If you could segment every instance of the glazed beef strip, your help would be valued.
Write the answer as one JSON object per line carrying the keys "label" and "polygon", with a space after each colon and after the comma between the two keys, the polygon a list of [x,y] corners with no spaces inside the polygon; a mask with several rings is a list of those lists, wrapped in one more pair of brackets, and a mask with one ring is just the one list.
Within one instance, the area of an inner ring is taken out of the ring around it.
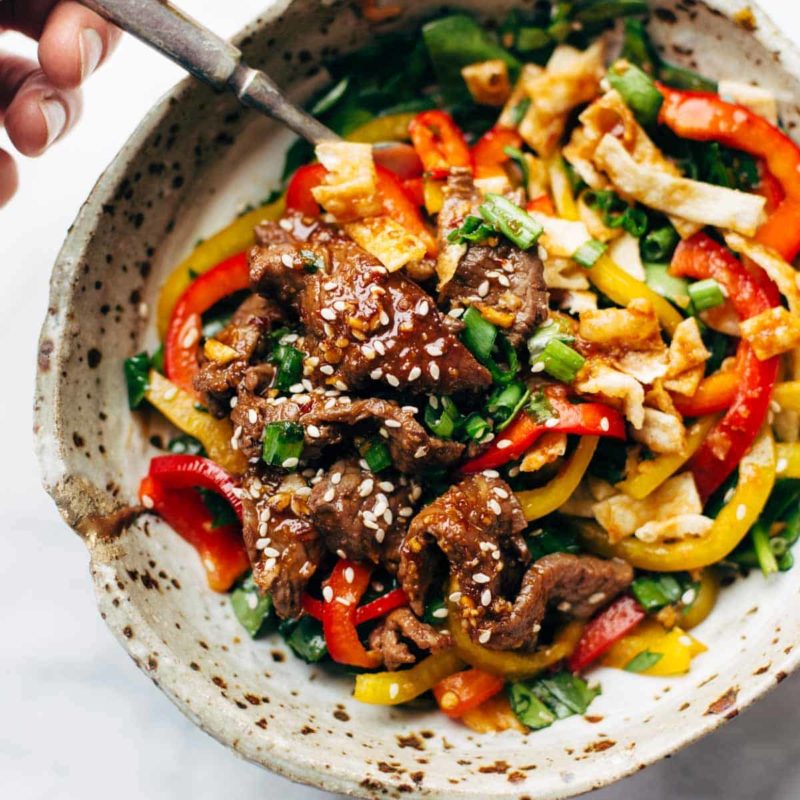
{"label": "glazed beef strip", "polygon": [[260,589],[271,594],[276,614],[282,619],[296,619],[302,612],[301,597],[325,554],[323,542],[307,515],[303,492],[307,487],[305,480],[297,473],[281,477],[276,469],[260,475],[252,468],[244,477],[242,486],[244,540],[253,569],[254,580]]}
{"label": "glazed beef strip", "polygon": [[433,392],[445,394],[488,387],[492,377],[459,340],[432,300],[419,286],[400,272],[389,273],[376,259],[339,232],[321,224],[305,227],[297,215],[289,215],[278,223],[265,223],[257,228],[257,244],[250,253],[251,282],[258,292],[275,293],[282,301],[294,303],[305,329],[311,356],[319,359],[318,370],[332,386],[346,391],[381,384],[400,391],[418,393]]}
{"label": "glazed beef strip", "polygon": [[553,607],[570,617],[587,618],[630,585],[634,571],[626,562],[560,553],[546,556],[523,571],[530,561],[529,552],[521,535],[526,525],[520,506],[507,484],[497,478],[475,475],[463,480],[421,511],[412,521],[401,549],[400,580],[415,613],[422,614],[426,594],[441,565],[437,557],[437,548],[448,561],[450,579],[458,586],[461,620],[473,640],[491,649],[534,649],[546,612]]}
{"label": "glazed beef strip", "polygon": [[378,475],[360,467],[356,459],[338,460],[313,488],[308,499],[308,505],[310,520],[323,538],[328,550],[348,559],[381,563],[392,573],[396,572],[399,561],[399,548],[414,511],[412,496],[418,498],[419,490],[411,485],[406,477],[387,471]]}
{"label": "glazed beef strip", "polygon": [[407,608],[400,608],[390,613],[369,635],[369,647],[380,654],[385,668],[389,670],[395,670],[402,666],[415,663],[418,657],[416,652],[434,653],[452,646],[452,640],[449,633],[437,629],[420,620]]}
{"label": "glazed beef strip", "polygon": [[443,295],[456,308],[473,305],[486,307],[506,315],[513,320],[505,332],[513,346],[519,347],[548,315],[548,296],[543,274],[543,265],[535,250],[524,251],[508,243],[503,243],[493,247],[485,245],[453,245],[447,242],[447,235],[462,224],[466,216],[474,213],[482,198],[474,185],[471,174],[463,170],[453,170],[448,178],[443,206],[438,218],[438,239],[443,257],[457,260],[457,267],[452,278],[444,288]]}

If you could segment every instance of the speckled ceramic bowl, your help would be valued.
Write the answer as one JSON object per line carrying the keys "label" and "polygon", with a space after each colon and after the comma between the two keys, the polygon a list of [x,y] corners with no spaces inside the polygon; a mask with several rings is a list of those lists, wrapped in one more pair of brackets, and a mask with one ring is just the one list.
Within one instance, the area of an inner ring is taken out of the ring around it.
{"label": "speckled ceramic bowl", "polygon": [[[260,200],[275,183],[289,135],[238,107],[233,99],[186,81],[154,108],[99,181],[69,233],[53,273],[50,305],[42,332],[36,400],[36,431],[45,484],[67,522],[86,541],[101,614],[139,667],[200,727],[246,758],[294,779],[333,791],[368,797],[409,795],[452,798],[516,797],[561,798],[612,782],[664,756],[722,724],[794,669],[800,655],[800,606],[795,572],[765,582],[758,574],[725,591],[717,610],[696,633],[710,647],[685,678],[662,680],[606,670],[599,673],[605,693],[592,705],[592,722],[576,716],[540,733],[475,736],[437,713],[362,706],[350,699],[351,681],[332,678],[292,657],[278,638],[250,642],[231,613],[227,598],[207,591],[200,565],[192,549],[152,516],[130,521],[123,512],[153,452],[141,416],[128,413],[121,359],[156,342],[149,314],[164,276],[195,241],[228,221],[246,203]],[[784,119],[792,129],[800,118],[800,58],[766,17],[738,0],[654,1],[654,36],[671,58],[713,76],[755,80],[779,92]],[[264,67],[300,100],[324,82],[319,57],[360,47],[374,33],[347,2],[280,1],[238,38],[250,61]],[[409,26],[439,9],[438,3],[414,0],[397,24]],[[456,0],[447,6],[505,13],[509,1]]]}

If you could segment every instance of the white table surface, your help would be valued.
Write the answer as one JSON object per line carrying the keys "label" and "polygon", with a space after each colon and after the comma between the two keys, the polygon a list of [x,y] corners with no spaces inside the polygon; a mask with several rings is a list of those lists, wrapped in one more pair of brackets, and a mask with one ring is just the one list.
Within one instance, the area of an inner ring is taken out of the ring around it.
{"label": "white table surface", "polygon": [[[78,129],[41,159],[21,161],[21,190],[10,206],[0,212],[0,335],[6,379],[2,388],[3,460],[0,469],[0,521],[3,541],[0,579],[0,797],[19,800],[74,798],[128,800],[171,798],[214,800],[225,797],[321,800],[330,795],[293,784],[239,760],[189,723],[129,660],[96,614],[84,548],[66,527],[41,489],[31,445],[30,423],[37,335],[46,307],[48,274],[66,231],[98,176],[154,101],[180,78],[178,70],[129,39],[87,86],[84,118]],[[707,798],[793,800],[800,798],[800,678],[794,677],[714,735],[614,787],[592,794],[592,800],[703,800]],[[270,0],[182,0],[183,7],[219,32],[230,36]],[[788,33],[800,40],[800,7],[792,0],[763,0],[763,4]],[[32,43],[6,33],[0,39],[3,48],[33,54]],[[798,580],[798,568],[785,579]],[[0,147],[9,145],[0,131]]]}

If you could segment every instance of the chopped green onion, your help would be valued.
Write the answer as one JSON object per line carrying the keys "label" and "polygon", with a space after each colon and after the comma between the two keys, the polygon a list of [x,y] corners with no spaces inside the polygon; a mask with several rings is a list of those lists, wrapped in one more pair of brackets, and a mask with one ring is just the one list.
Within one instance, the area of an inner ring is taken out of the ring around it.
{"label": "chopped green onion", "polygon": [[597,240],[592,239],[582,245],[573,255],[573,259],[581,266],[585,268],[592,268],[597,261],[607,250],[607,245]]}
{"label": "chopped green onion", "polygon": [[629,672],[640,673],[652,667],[662,659],[663,653],[656,653],[646,650],[639,653],[635,656],[625,665],[624,670]]}
{"label": "chopped green onion", "polygon": [[490,359],[498,333],[497,328],[491,323],[486,320],[476,308],[470,306],[463,316],[464,329],[461,334],[462,341],[465,345],[479,361],[484,362]]}
{"label": "chopped green onion", "polygon": [[147,352],[141,352],[126,359],[124,363],[124,373],[127,387],[129,406],[131,410],[137,409],[144,400],[148,387],[148,377],[151,364],[151,360]]}
{"label": "chopped green onion", "polygon": [[490,427],[487,421],[477,413],[474,413],[469,415],[464,422],[463,429],[468,438],[477,441],[482,440],[490,431]]}
{"label": "chopped green onion", "polygon": [[543,364],[544,371],[556,379],[565,383],[572,383],[585,363],[585,359],[575,350],[557,339],[552,339],[543,350],[537,361]]}
{"label": "chopped green onion", "polygon": [[274,347],[270,360],[278,366],[275,382],[275,387],[282,391],[287,390],[299,382],[302,376],[303,362],[305,354],[301,351],[289,345],[280,344]]}
{"label": "chopped green onion", "polygon": [[651,43],[647,34],[644,23],[641,19],[630,17],[624,20],[623,44],[621,53],[621,57],[638,66],[649,75],[656,75],[659,60],[658,55]]}
{"label": "chopped green onion", "polygon": [[287,644],[297,656],[307,663],[317,663],[328,654],[321,623],[312,617],[304,616],[297,622],[289,620],[282,621],[278,627],[279,632]]}
{"label": "chopped green onion", "polygon": [[540,390],[532,394],[526,411],[532,416],[537,423],[542,424],[558,416],[544,391]]}
{"label": "chopped green onion", "polygon": [[672,225],[666,225],[663,227],[651,231],[641,240],[641,253],[643,261],[648,262],[657,262],[664,263],[670,261],[680,239],[679,235]]}
{"label": "chopped green onion", "polygon": [[304,445],[304,427],[296,423],[285,421],[279,421],[267,424],[264,430],[263,438],[262,459],[268,465],[283,467],[287,469],[293,469],[297,467]]}
{"label": "chopped green onion", "polygon": [[685,590],[674,576],[665,574],[663,575],[648,575],[637,577],[631,585],[631,592],[640,605],[649,613],[659,610],[668,605],[676,603],[680,600]]}
{"label": "chopped green onion", "polygon": [[644,265],[647,285],[658,294],[670,300],[681,308],[686,308],[689,301],[689,282],[685,279],[671,275],[669,271],[669,264],[654,264],[646,263]]}
{"label": "chopped green onion", "polygon": [[626,104],[633,112],[639,122],[645,126],[653,126],[657,121],[659,112],[663,103],[663,96],[657,88],[652,78],[636,65],[619,59],[609,70],[606,76],[611,86],[619,92]]}
{"label": "chopped green onion", "polygon": [[557,339],[567,344],[571,344],[575,338],[572,331],[570,320],[563,316],[552,317],[536,329],[528,340],[528,348],[530,355],[530,363],[533,364],[538,358],[552,339]]}
{"label": "chopped green onion", "polygon": [[530,98],[525,97],[511,109],[511,121],[513,126],[519,126],[529,109],[532,102]]}
{"label": "chopped green onion", "polygon": [[433,626],[440,626],[447,619],[447,603],[443,597],[435,597],[426,604],[424,609],[423,620],[426,623]]}
{"label": "chopped green onion", "polygon": [[519,148],[511,146],[506,146],[503,153],[516,163],[522,173],[523,185],[526,191],[529,183],[529,170],[528,163],[523,152]]}
{"label": "chopped green onion", "polygon": [[458,229],[451,230],[448,234],[447,239],[449,243],[457,244],[470,243],[480,243],[497,234],[494,228],[487,224],[479,217],[472,215],[468,215]]}
{"label": "chopped green onion", "polygon": [[251,572],[235,587],[230,596],[231,605],[237,619],[253,639],[264,633],[270,619],[273,606],[270,594],[262,594],[255,583]]}
{"label": "chopped green onion", "polygon": [[697,313],[722,305],[725,301],[725,297],[719,284],[713,279],[706,279],[689,284],[688,291],[694,312]]}
{"label": "chopped green onion", "polygon": [[774,552],[770,545],[770,537],[768,528],[760,519],[752,528],[750,534],[753,546],[760,569],[765,576],[778,571],[778,564]]}
{"label": "chopped green onion", "polygon": [[500,358],[508,367],[504,369],[493,356],[484,364],[489,370],[495,384],[505,384],[514,379],[520,368],[519,359],[515,349],[511,344],[508,338],[502,333],[498,333],[497,340]]}
{"label": "chopped green onion", "polygon": [[387,445],[382,439],[374,439],[369,442],[367,447],[363,452],[363,456],[370,470],[375,473],[379,472],[391,466],[393,462]]}
{"label": "chopped green onion", "polygon": [[438,438],[449,439],[453,437],[461,419],[461,415],[455,403],[448,397],[441,397],[431,396],[423,414],[423,418],[426,425]]}
{"label": "chopped green onion", "polygon": [[530,391],[526,385],[520,382],[513,382],[499,387],[490,395],[487,406],[490,416],[497,422],[496,433],[501,432],[513,421],[530,397]]}
{"label": "chopped green onion", "polygon": [[534,245],[543,232],[543,227],[524,210],[503,196],[493,193],[487,193],[484,201],[478,210],[486,221],[490,223],[516,245],[525,251]]}
{"label": "chopped green onion", "polygon": [[663,61],[658,70],[658,77],[665,84],[672,87],[692,91],[715,92],[719,91],[717,82],[704,77],[693,71],[686,68],[664,62]]}

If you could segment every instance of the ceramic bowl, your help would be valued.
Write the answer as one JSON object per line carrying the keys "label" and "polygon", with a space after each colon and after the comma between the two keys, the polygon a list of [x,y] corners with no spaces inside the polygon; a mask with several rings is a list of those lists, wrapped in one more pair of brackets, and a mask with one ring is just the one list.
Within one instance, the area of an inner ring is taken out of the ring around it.
{"label": "ceramic bowl", "polygon": [[[197,239],[224,225],[247,203],[259,201],[277,181],[289,134],[237,106],[234,100],[186,80],[153,109],[103,175],[82,208],[54,267],[50,303],[40,342],[35,424],[45,486],[66,520],[87,544],[100,613],[133,660],[197,725],[242,756],[290,778],[330,790],[365,797],[426,796],[444,798],[566,797],[609,783],[652,763],[724,723],[794,669],[800,655],[800,592],[794,572],[766,582],[757,574],[725,590],[715,612],[696,632],[710,650],[695,660],[689,676],[665,680],[601,669],[602,695],[592,706],[592,722],[578,716],[526,737],[514,732],[479,737],[434,712],[363,706],[351,699],[351,679],[331,677],[293,657],[277,637],[251,642],[231,613],[227,597],[207,591],[199,561],[190,547],[152,515],[131,520],[125,511],[153,452],[146,419],[128,412],[121,360],[157,341],[150,313],[162,280]],[[653,4],[652,34],[669,58],[712,76],[754,80],[778,92],[783,120],[792,130],[800,119],[799,55],[758,9],[745,9],[739,0],[661,0]],[[326,82],[320,59],[361,47],[375,33],[350,3],[280,0],[237,38],[250,62],[266,69],[296,99],[303,99]],[[440,10],[439,3],[412,0],[395,26],[410,26]],[[502,16],[510,1],[451,0],[447,5]]]}

